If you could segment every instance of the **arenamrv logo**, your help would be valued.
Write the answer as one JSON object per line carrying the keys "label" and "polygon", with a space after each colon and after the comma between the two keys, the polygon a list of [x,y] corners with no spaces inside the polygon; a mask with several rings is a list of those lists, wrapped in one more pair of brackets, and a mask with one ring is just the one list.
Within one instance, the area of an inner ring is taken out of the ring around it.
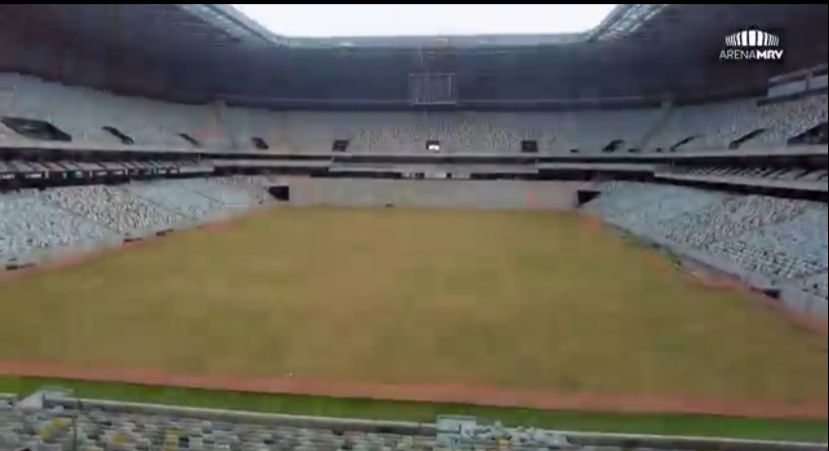
{"label": "arenamrv logo", "polygon": [[748,60],[777,61],[782,59],[784,51],[780,46],[780,39],[777,35],[757,29],[747,29],[725,36],[725,47],[720,51],[719,60]]}

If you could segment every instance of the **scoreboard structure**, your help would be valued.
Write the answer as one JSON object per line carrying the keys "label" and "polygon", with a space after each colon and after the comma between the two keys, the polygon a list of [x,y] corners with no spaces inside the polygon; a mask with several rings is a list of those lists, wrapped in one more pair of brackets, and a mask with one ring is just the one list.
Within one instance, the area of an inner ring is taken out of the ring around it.
{"label": "scoreboard structure", "polygon": [[413,73],[409,75],[409,100],[412,105],[453,105],[457,103],[457,97],[456,78],[454,73]]}

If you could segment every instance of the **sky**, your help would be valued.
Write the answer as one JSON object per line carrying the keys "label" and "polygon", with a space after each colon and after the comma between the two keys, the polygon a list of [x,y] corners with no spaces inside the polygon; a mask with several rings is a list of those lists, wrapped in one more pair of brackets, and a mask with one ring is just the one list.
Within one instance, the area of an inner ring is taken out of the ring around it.
{"label": "sky", "polygon": [[440,4],[434,5],[412,4],[335,4],[331,5],[309,4],[248,4],[232,5],[275,34],[293,37],[388,36],[425,35],[516,34],[535,34],[577,32],[585,31],[600,23],[615,5],[511,4]]}

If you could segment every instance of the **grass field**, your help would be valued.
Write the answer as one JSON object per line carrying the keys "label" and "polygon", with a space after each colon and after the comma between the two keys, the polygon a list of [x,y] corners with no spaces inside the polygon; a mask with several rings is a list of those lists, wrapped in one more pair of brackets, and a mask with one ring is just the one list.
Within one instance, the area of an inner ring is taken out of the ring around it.
{"label": "grass field", "polygon": [[251,376],[284,376],[328,380],[431,383],[454,382],[565,392],[734,397],[780,401],[827,400],[827,339],[802,331],[738,293],[696,284],[660,257],[577,215],[533,212],[307,208],[275,210],[265,215],[246,218],[226,228],[189,231],[127,252],[110,254],[81,265],[0,284],[0,359],[161,368],[181,373]]}
{"label": "grass field", "polygon": [[784,440],[825,441],[827,436],[827,420],[794,420],[670,414],[629,414],[571,411],[545,411],[530,409],[486,407],[454,404],[382,401],[377,400],[245,393],[166,387],[152,387],[128,384],[89,382],[54,379],[0,376],[0,393],[30,393],[44,386],[59,386],[70,390],[78,397],[238,410],[295,414],[433,422],[438,414],[455,414],[472,415],[485,420],[497,420],[511,426],[540,427],[565,430],[727,437]]}

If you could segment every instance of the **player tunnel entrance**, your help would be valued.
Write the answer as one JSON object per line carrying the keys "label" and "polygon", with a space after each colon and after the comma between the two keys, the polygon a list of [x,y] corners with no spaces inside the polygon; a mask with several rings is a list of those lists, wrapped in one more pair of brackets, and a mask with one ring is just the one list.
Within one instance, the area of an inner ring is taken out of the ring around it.
{"label": "player tunnel entrance", "polygon": [[286,185],[272,185],[268,187],[268,193],[276,200],[282,202],[289,202],[291,197],[290,186]]}

